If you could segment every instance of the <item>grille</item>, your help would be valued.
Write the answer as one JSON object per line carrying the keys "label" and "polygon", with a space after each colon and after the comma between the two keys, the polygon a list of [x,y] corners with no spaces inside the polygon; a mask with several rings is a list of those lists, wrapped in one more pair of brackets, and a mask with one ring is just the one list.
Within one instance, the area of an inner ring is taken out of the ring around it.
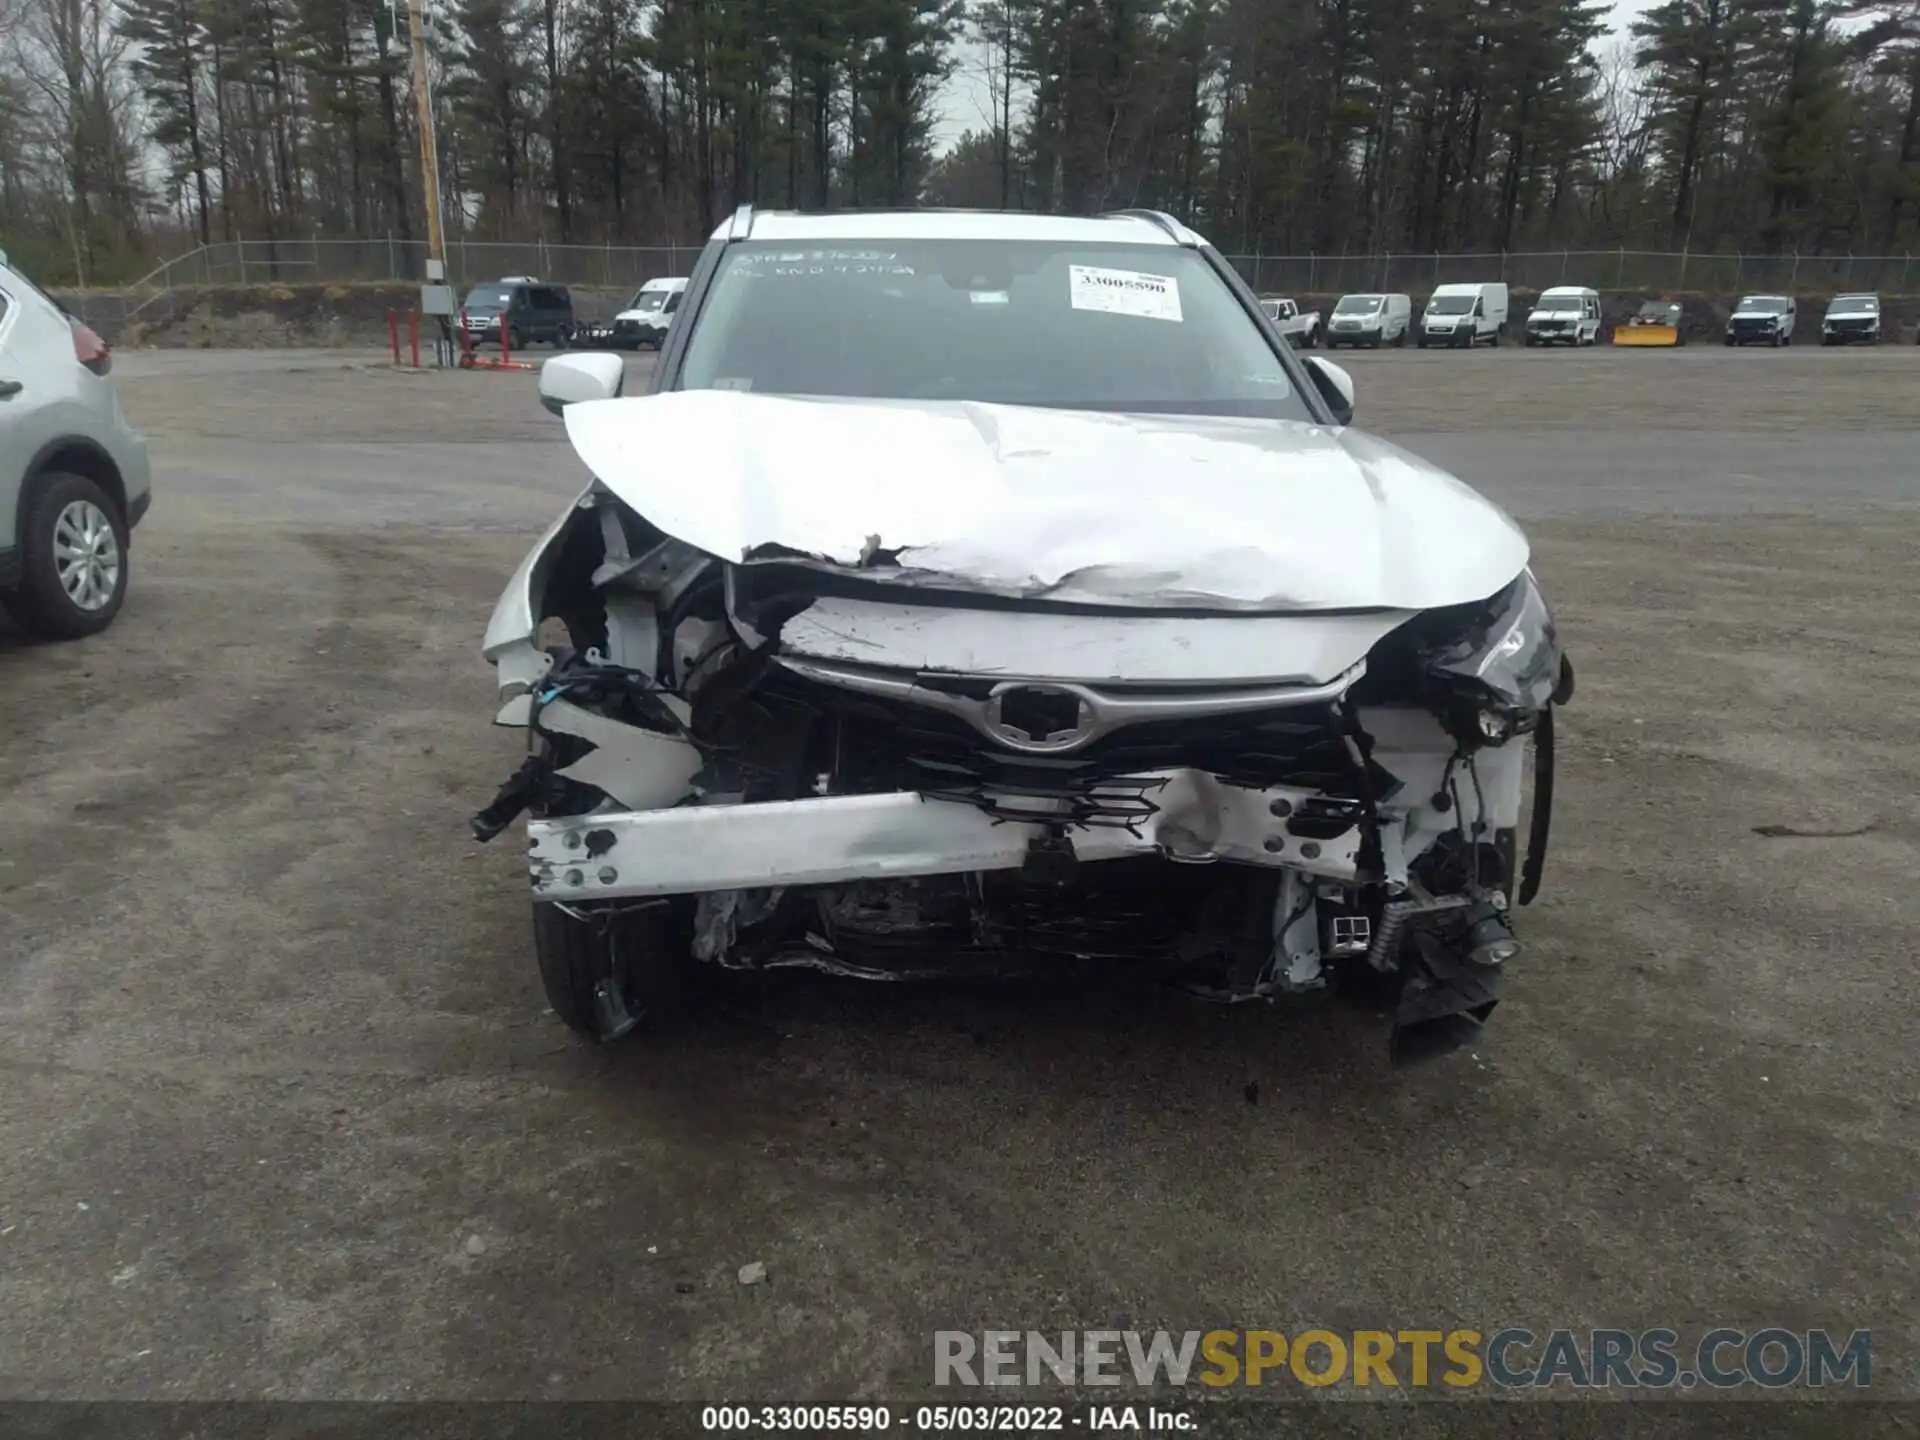
{"label": "grille", "polygon": [[[922,706],[855,694],[777,670],[761,686],[817,714],[814,754],[819,768],[838,775],[841,788],[855,791],[912,788],[930,797],[965,801],[1006,820],[1047,820],[1133,829],[1156,813],[1155,782],[1127,778],[1155,770],[1184,767],[1206,771],[1229,783],[1257,787],[1282,784],[1321,791],[1332,800],[1360,800],[1364,787],[1330,705],[1302,706],[1236,715],[1153,721],[1120,728],[1068,756],[1036,756],[1000,749],[958,717]],[[1365,781],[1376,799],[1384,799],[1398,782],[1378,764],[1370,764]]]}

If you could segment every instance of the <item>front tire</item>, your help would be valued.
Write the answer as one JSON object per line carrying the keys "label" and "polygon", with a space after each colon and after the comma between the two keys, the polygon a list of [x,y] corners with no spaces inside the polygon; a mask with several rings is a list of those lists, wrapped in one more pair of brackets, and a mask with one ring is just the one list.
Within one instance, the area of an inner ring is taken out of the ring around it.
{"label": "front tire", "polygon": [[686,971],[693,963],[668,903],[617,913],[568,910],[556,904],[536,901],[532,907],[535,952],[547,1000],[562,1022],[584,1040],[598,1044],[621,1040],[638,1031],[669,1028],[685,1014]]}
{"label": "front tire", "polygon": [[7,608],[26,631],[50,639],[72,639],[101,632],[110,625],[123,604],[129,576],[127,526],[117,507],[96,482],[78,474],[45,471],[28,483],[34,487],[20,527],[23,572],[18,586],[6,595]]}

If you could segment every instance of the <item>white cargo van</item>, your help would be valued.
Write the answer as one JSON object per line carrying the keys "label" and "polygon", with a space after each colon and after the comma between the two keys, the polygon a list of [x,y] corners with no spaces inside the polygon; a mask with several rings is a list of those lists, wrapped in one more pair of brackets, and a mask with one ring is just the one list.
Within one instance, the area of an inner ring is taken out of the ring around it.
{"label": "white cargo van", "polygon": [[1526,320],[1525,342],[1527,346],[1566,343],[1577,347],[1597,344],[1602,321],[1599,294],[1591,288],[1563,286],[1543,291]]}
{"label": "white cargo van", "polygon": [[660,349],[688,283],[687,277],[663,277],[646,281],[635,294],[627,309],[616,315],[613,326],[613,342],[616,348],[637,349],[644,344]]}
{"label": "white cargo van", "polygon": [[1467,348],[1482,343],[1498,346],[1507,321],[1509,298],[1506,283],[1443,284],[1434,289],[1423,312],[1416,340],[1421,349],[1431,345]]}
{"label": "white cargo van", "polygon": [[1326,343],[1329,349],[1342,346],[1378,348],[1384,344],[1403,346],[1411,326],[1411,299],[1405,294],[1350,294],[1342,297],[1333,310],[1325,332]]}

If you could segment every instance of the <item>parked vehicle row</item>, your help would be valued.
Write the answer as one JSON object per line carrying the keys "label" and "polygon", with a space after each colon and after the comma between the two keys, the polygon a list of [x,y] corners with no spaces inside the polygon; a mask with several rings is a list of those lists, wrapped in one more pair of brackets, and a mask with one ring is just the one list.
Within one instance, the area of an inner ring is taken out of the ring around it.
{"label": "parked vehicle row", "polygon": [[[1416,321],[1412,301],[1407,294],[1349,294],[1336,303],[1324,335],[1328,348],[1400,345],[1411,332],[1420,348],[1499,345],[1506,331],[1510,305],[1507,285],[1496,283],[1464,283],[1436,286]],[[1528,347],[1561,344],[1578,347],[1598,345],[1606,324],[1599,292],[1589,287],[1560,285],[1542,292],[1524,321],[1523,340]],[[1726,346],[1761,344],[1783,347],[1792,343],[1798,317],[1795,297],[1779,295],[1742,296],[1724,328]],[[1675,348],[1686,343],[1683,305],[1671,296],[1647,299],[1632,317],[1614,326],[1611,343],[1622,348]],[[1837,296],[1830,302],[1821,323],[1822,345],[1878,344],[1882,337],[1880,297],[1862,293]]]}
{"label": "parked vehicle row", "polygon": [[527,276],[511,276],[473,286],[462,305],[460,324],[472,344],[504,344],[510,351],[545,342],[558,350],[571,347],[659,350],[688,282],[685,277],[663,277],[647,280],[610,324],[578,321],[569,289]]}
{"label": "parked vehicle row", "polygon": [[[1412,297],[1401,292],[1344,295],[1326,318],[1285,296],[1260,296],[1260,307],[1292,346],[1309,349],[1401,347],[1411,334],[1420,348],[1498,346],[1509,328],[1509,289],[1503,282],[1471,282],[1437,286],[1416,319]],[[579,323],[568,289],[526,276],[512,276],[473,287],[462,310],[463,324],[473,343],[506,343],[512,350],[543,342],[554,346],[625,350],[661,349],[688,285],[687,277],[649,278],[610,323]],[[1599,291],[1584,286],[1556,286],[1542,292],[1524,321],[1521,338],[1528,347],[1563,344],[1578,347],[1598,345],[1605,323]],[[1724,329],[1724,345],[1791,345],[1797,321],[1797,303],[1791,295],[1747,295],[1740,299]],[[1686,344],[1682,307],[1676,299],[1648,299],[1632,318],[1614,327],[1612,345],[1661,349]],[[1822,345],[1881,343],[1881,308],[1877,294],[1838,295],[1828,306],[1821,325]]]}

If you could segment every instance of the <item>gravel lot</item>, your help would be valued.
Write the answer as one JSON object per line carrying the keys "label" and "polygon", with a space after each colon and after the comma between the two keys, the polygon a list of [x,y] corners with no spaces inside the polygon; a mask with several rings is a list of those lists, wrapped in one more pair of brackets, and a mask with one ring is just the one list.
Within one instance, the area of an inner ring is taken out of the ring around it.
{"label": "gravel lot", "polygon": [[[695,1034],[603,1054],[572,1045],[538,993],[516,844],[472,845],[464,823],[516,761],[476,647],[506,573],[584,476],[524,374],[391,374],[359,355],[171,352],[122,356],[124,402],[156,447],[156,505],[135,546],[132,598],[108,635],[63,648],[0,644],[0,1397],[888,1397],[922,1388],[935,1328],[1782,1325],[1874,1328],[1876,1390],[1912,1397],[1920,1336],[1920,1109],[1912,936],[1920,929],[1919,349],[1661,352],[1353,355],[1363,423],[1449,464],[1527,519],[1581,684],[1565,722],[1556,851],[1487,1047],[1414,1072],[1388,1071],[1383,1032],[1346,1008],[1212,1010],[1157,994],[888,990],[793,977],[746,989]],[[1769,825],[1859,834],[1767,838]]]}

